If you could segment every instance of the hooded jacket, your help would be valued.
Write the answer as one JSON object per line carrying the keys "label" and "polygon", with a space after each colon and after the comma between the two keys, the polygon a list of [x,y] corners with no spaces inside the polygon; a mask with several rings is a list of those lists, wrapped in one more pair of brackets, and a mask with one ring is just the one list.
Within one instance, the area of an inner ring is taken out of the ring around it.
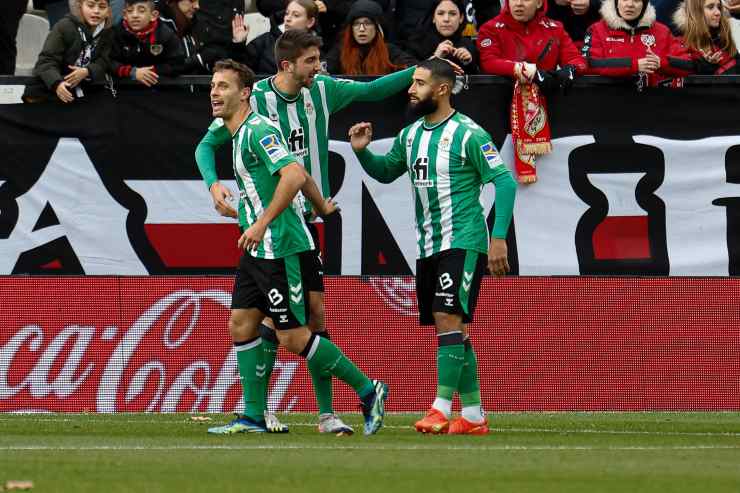
{"label": "hooded jacket", "polygon": [[170,27],[178,36],[184,55],[184,74],[207,74],[209,72],[199,54],[200,44],[193,34],[193,28],[195,17],[192,21],[186,18],[178,9],[176,5],[177,1],[171,1],[159,5],[160,15],[159,19],[161,23]]}
{"label": "hooded jacket", "polygon": [[[733,57],[728,52],[722,51],[722,57],[718,64],[711,64],[705,61],[702,53],[698,50],[687,46],[691,58],[694,63],[694,72],[705,75],[735,73],[739,73],[740,51],[740,20],[729,17],[731,37],[734,44],[739,53]],[[674,13],[673,19],[673,23],[679,33],[684,34],[686,30],[687,18],[684,1],[682,2]],[[720,48],[712,43],[713,50],[720,50]]]}
{"label": "hooded jacket", "polygon": [[125,19],[114,27],[114,43],[111,55],[113,72],[116,76],[124,78],[130,77],[134,68],[153,66],[157,74],[164,76],[176,76],[183,72],[185,61],[183,47],[175,32],[158,19],[154,19],[148,28],[141,32],[135,32],[129,29]]}
{"label": "hooded jacket", "polygon": [[538,68],[547,71],[555,70],[559,66],[572,65],[578,73],[583,72],[587,65],[561,23],[547,17],[547,0],[544,0],[542,6],[531,20],[525,23],[515,20],[510,11],[508,1],[506,1],[500,14],[483,25],[479,31],[477,41],[481,72],[509,77],[515,77],[514,69],[517,62],[535,63]]}
{"label": "hooded jacket", "polygon": [[685,76],[693,71],[693,64],[689,58],[688,50],[684,47],[679,39],[674,37],[667,26],[657,21],[655,8],[648,4],[637,25],[633,27],[617,13],[616,0],[605,0],[601,8],[602,20],[591,26],[584,40],[583,53],[589,65],[588,73],[612,77],[630,77],[638,74],[638,60],[646,56],[649,48],[660,58],[660,67],[658,71],[648,76],[648,86],[656,86],[662,79]]}
{"label": "hooded jacket", "polygon": [[[59,21],[50,32],[38,57],[33,73],[36,79],[27,85],[23,97],[30,96],[35,98],[48,94],[48,90],[55,91],[57,86],[70,71],[69,66],[82,64],[89,70],[91,82],[103,82],[110,67],[110,53],[112,41],[111,29],[103,27],[93,33],[82,20],[73,14],[69,14]],[[84,87],[85,81],[80,84]]]}

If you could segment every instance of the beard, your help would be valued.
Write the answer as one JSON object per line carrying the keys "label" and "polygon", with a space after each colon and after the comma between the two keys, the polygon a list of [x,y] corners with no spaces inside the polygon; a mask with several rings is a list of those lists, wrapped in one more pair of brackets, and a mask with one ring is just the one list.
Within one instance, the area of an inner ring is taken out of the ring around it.
{"label": "beard", "polygon": [[418,100],[415,104],[410,101],[407,105],[406,112],[408,116],[412,119],[417,119],[435,112],[438,107],[438,103],[428,96],[427,98]]}

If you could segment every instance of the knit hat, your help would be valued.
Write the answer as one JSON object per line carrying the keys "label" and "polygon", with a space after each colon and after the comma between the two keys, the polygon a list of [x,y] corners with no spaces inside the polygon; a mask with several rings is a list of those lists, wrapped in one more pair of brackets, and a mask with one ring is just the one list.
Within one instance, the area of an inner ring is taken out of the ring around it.
{"label": "knit hat", "polygon": [[345,22],[350,25],[356,18],[366,17],[371,19],[378,25],[383,15],[383,10],[379,4],[372,0],[358,0],[352,4]]}

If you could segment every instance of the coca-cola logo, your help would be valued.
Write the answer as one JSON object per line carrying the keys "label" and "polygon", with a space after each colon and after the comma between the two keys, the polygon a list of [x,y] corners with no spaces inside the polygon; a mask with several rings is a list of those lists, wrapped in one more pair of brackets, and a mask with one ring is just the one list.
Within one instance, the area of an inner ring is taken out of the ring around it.
{"label": "coca-cola logo", "polygon": [[[160,298],[142,312],[124,332],[110,323],[100,327],[70,324],[62,328],[44,345],[52,331],[36,324],[22,326],[0,349],[0,405],[4,408],[44,410],[33,402],[43,399],[57,409],[54,402],[85,401],[86,409],[101,412],[138,411],[198,411],[217,412],[240,411],[242,406],[241,389],[235,355],[225,328],[230,302],[230,293],[217,289],[200,291],[184,289],[172,292]],[[278,407],[285,397],[298,365],[297,361],[277,361],[274,372],[275,378],[268,400],[273,407]],[[294,406],[297,399],[291,395],[286,407]],[[224,327],[223,331],[213,331],[214,326]]]}
{"label": "coca-cola logo", "polygon": [[411,277],[393,277],[384,276],[380,277],[370,277],[369,281],[375,292],[384,303],[390,308],[402,315],[414,316],[418,315],[418,311],[415,288],[415,279]]}

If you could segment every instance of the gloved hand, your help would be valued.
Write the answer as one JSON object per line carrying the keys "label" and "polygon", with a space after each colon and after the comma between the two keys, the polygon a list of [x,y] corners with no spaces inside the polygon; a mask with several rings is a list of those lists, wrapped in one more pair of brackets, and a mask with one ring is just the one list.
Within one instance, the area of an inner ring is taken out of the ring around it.
{"label": "gloved hand", "polygon": [[572,86],[575,79],[576,73],[575,67],[571,65],[567,65],[553,72],[554,77],[557,79],[559,85],[563,90],[566,94]]}
{"label": "gloved hand", "polygon": [[554,77],[552,72],[545,71],[540,69],[538,69],[533,78],[533,82],[537,84],[540,89],[544,92],[551,92],[559,87],[559,81]]}

